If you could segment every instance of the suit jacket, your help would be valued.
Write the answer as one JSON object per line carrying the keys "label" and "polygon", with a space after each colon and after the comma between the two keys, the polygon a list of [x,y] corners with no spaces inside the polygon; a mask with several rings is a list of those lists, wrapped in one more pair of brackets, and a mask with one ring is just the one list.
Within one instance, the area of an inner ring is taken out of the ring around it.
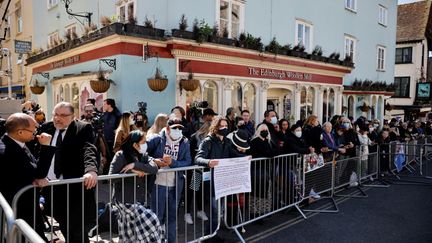
{"label": "suit jacket", "polygon": [[[33,157],[23,148],[8,136],[6,134],[0,141],[0,167],[2,168],[0,171],[0,191],[8,202],[11,204],[14,197],[17,192],[26,186],[31,185],[34,179],[41,179],[46,177],[49,169],[52,158],[56,150],[55,147],[47,146],[41,146],[39,153],[38,160]],[[45,239],[43,231],[44,227],[42,219],[40,207],[36,206],[39,200],[39,190],[36,190],[36,195],[34,195],[34,190],[29,189],[19,197],[17,208],[17,218],[22,218],[31,226],[35,229],[42,238]],[[33,217],[33,209],[36,208],[36,221]],[[35,221],[37,225],[33,225]]]}
{"label": "suit jacket", "polygon": [[[98,166],[96,158],[97,150],[93,143],[94,139],[93,129],[91,125],[80,121],[74,120],[68,127],[60,148],[61,160],[61,171],[64,179],[77,178],[82,177],[84,174],[92,171],[97,173],[98,169],[97,168]],[[56,129],[54,126],[53,122],[48,122],[41,126],[40,130],[54,136]]]}

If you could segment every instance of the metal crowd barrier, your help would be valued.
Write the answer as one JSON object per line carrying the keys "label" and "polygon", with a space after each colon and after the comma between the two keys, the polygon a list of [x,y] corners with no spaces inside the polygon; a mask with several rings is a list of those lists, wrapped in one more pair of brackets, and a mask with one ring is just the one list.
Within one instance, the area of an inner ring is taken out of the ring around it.
{"label": "metal crowd barrier", "polygon": [[14,223],[11,231],[11,235],[9,241],[11,243],[23,243],[21,242],[28,243],[45,243],[46,241],[41,238],[34,230],[32,227],[27,224],[27,222],[22,219],[17,219]]}
{"label": "metal crowd barrier", "polygon": [[[212,238],[216,234],[220,224],[220,200],[216,201],[214,197],[212,180],[202,181],[203,172],[208,169],[198,166],[185,167],[159,170],[158,175],[147,175],[143,177],[139,177],[134,174],[120,174],[99,176],[97,185],[94,189],[94,205],[88,206],[87,199],[81,200],[89,195],[83,184],[83,178],[70,179],[50,181],[48,186],[44,187],[41,194],[45,199],[45,205],[43,209],[45,221],[45,235],[49,241],[54,240],[71,241],[70,236],[77,231],[81,231],[81,241],[98,242],[102,240],[112,242],[125,242],[129,240],[119,238],[118,230],[125,231],[137,241],[144,238],[148,229],[155,233],[161,233],[161,239],[168,239],[168,242],[197,242]],[[13,215],[17,215],[20,210],[17,205],[20,198],[26,191],[33,191],[33,195],[39,189],[28,185],[17,193],[12,203]],[[141,220],[133,223],[142,225],[142,232],[131,232],[135,230],[126,224],[121,224],[120,218],[125,222],[129,220]],[[156,185],[170,185],[170,179],[173,174],[180,183],[173,187],[164,188]],[[186,175],[199,177],[199,173],[202,178],[196,178],[201,184],[195,184],[185,179]],[[192,225],[186,223],[184,215],[187,208],[193,220]],[[62,208],[66,210],[67,214],[65,219],[61,219],[59,212]],[[145,225],[150,219],[158,218],[157,224]],[[141,216],[127,214],[121,211],[129,208],[133,214],[140,213]],[[72,218],[80,220],[79,227],[70,228],[75,222]],[[81,209],[77,210],[75,197],[79,197]],[[207,219],[197,214],[198,210],[205,212]],[[67,199],[61,199],[58,193],[64,193]],[[198,196],[202,199],[200,205],[196,204]],[[36,209],[40,205],[33,205],[34,214]],[[35,229],[35,222],[29,224]],[[112,193],[117,190],[115,198]],[[132,191],[128,190],[128,186],[132,188]],[[210,174],[209,170],[204,176]],[[89,211],[86,207],[94,209]],[[69,232],[71,228],[75,232]],[[164,202],[158,201],[163,198]],[[101,204],[98,208],[96,203]]]}
{"label": "metal crowd barrier", "polygon": [[287,154],[269,158],[256,158],[251,161],[251,181],[252,191],[249,193],[244,193],[228,196],[224,198],[224,204],[225,208],[224,215],[224,222],[227,228],[234,230],[241,241],[245,242],[238,229],[242,227],[242,232],[245,232],[243,226],[254,222],[294,206],[306,219],[306,217],[297,205],[303,200],[303,192],[304,188],[302,184],[304,180],[303,165],[301,158],[298,154]]}
{"label": "metal crowd barrier", "polygon": [[3,243],[7,242],[10,235],[11,230],[12,230],[15,219],[12,208],[10,206],[2,194],[0,192],[0,215],[1,219],[0,224],[0,242]]}

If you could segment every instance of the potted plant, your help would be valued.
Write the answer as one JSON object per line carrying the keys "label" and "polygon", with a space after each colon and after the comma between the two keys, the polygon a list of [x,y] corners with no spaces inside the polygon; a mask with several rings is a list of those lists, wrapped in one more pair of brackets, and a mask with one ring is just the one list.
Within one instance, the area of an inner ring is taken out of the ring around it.
{"label": "potted plant", "polygon": [[149,87],[154,91],[160,92],[164,90],[167,86],[168,84],[168,80],[166,76],[167,75],[163,75],[160,69],[161,68],[156,67],[155,75],[147,80],[148,82]]}
{"label": "potted plant", "polygon": [[147,15],[144,22],[144,26],[138,25],[136,19],[133,17],[129,18],[128,23],[124,24],[123,27],[124,32],[128,35],[137,36],[146,36],[150,37],[163,38],[165,33],[165,30],[156,28],[154,28],[153,22],[147,18]]}
{"label": "potted plant", "polygon": [[186,30],[188,26],[187,21],[187,19],[183,13],[179,21],[179,29],[172,29],[172,36],[175,37],[183,38],[188,39],[194,39],[194,35],[193,32],[187,31]]}
{"label": "potted plant", "polygon": [[322,56],[323,52],[322,49],[322,47],[318,45],[316,46],[315,47],[310,55],[308,55],[311,60],[321,61],[323,62],[327,61],[327,58]]}
{"label": "potted plant", "polygon": [[338,52],[334,52],[330,54],[328,61],[330,63],[337,64],[339,65],[340,63],[340,59],[339,61],[340,54]]}
{"label": "potted plant", "polygon": [[99,72],[97,79],[90,80],[90,85],[93,90],[97,93],[103,93],[107,91],[110,87],[111,83],[115,84],[113,80],[107,78],[105,73],[104,71],[100,69]]}
{"label": "potted plant", "polygon": [[306,58],[307,58],[307,53],[305,52],[305,48],[302,43],[299,43],[295,46],[294,46],[291,52],[291,55],[295,57]]}
{"label": "potted plant", "polygon": [[212,29],[205,21],[204,19],[199,23],[198,28],[198,30],[196,38],[196,41],[199,43],[201,43],[208,40],[211,35],[213,30]]}
{"label": "potted plant", "polygon": [[291,44],[287,44],[283,46],[281,50],[282,50],[281,53],[285,55],[290,55],[292,50],[292,48]]}
{"label": "potted plant", "polygon": [[360,108],[361,111],[364,112],[368,112],[370,109],[370,107],[366,105],[365,101],[364,103]]}
{"label": "potted plant", "polygon": [[199,86],[199,81],[198,79],[194,79],[193,74],[194,73],[189,73],[187,79],[181,79],[180,82],[180,90],[183,89],[187,91],[195,91]]}
{"label": "potted plant", "polygon": [[263,44],[260,37],[257,37],[257,38],[248,33],[246,36],[244,43],[244,48],[255,50],[262,52],[263,50]]}
{"label": "potted plant", "polygon": [[277,41],[275,36],[267,46],[265,46],[265,51],[270,52],[276,54],[277,54],[281,51],[282,47]]}
{"label": "potted plant", "polygon": [[43,93],[45,89],[45,86],[39,84],[37,79],[35,79],[33,83],[34,84],[30,86],[30,88],[31,92],[36,95],[39,95]]}

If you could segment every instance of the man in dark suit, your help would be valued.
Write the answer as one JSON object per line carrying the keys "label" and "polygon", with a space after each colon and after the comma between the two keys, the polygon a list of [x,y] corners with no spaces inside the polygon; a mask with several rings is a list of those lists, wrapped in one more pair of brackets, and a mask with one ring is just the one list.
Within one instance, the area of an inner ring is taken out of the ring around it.
{"label": "man in dark suit", "polygon": [[[57,149],[48,173],[48,179],[53,180],[60,179],[58,180],[84,177],[84,187],[79,183],[70,184],[69,188],[63,185],[53,187],[53,199],[50,198],[51,190],[45,190],[46,200],[53,208],[53,216],[59,222],[60,228],[67,242],[88,242],[88,232],[92,227],[95,220],[96,210],[95,193],[94,188],[97,182],[97,172],[96,149],[93,144],[94,138],[93,130],[91,124],[85,123],[74,119],[74,109],[71,103],[65,102],[60,102],[54,107],[53,116],[53,121],[46,123],[40,129],[52,135],[51,145],[55,145]],[[82,224],[82,215],[84,215],[84,224]],[[84,213],[81,206],[84,205]]]}
{"label": "man in dark suit", "polygon": [[[0,191],[7,201],[11,204],[15,194],[23,188],[29,185],[40,186],[45,186],[49,182],[46,178],[50,164],[55,151],[55,147],[49,146],[51,141],[52,136],[45,133],[36,136],[41,147],[38,160],[31,154],[25,143],[34,140],[38,125],[36,121],[29,115],[22,113],[15,113],[8,118],[5,124],[6,133],[2,138],[0,142],[0,177]],[[44,226],[39,205],[39,190],[28,190],[19,197],[16,217],[26,220],[28,224],[32,226],[43,239],[47,240],[44,235]],[[36,220],[33,219],[33,210],[36,209]]]}

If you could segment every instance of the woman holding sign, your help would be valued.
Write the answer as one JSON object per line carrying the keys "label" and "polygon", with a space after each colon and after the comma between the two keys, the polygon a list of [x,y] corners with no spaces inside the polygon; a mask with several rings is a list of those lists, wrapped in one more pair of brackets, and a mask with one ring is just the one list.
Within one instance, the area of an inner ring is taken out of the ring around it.
{"label": "woman holding sign", "polygon": [[[211,125],[209,130],[209,134],[202,142],[199,147],[195,160],[196,165],[206,166],[209,168],[213,168],[218,165],[219,162],[218,159],[231,158],[236,157],[240,157],[245,156],[236,150],[230,139],[226,138],[229,132],[227,119],[221,116],[219,116],[214,118]],[[211,211],[212,219],[210,223],[210,229],[212,234],[216,230],[218,223],[217,213],[216,202],[214,195],[213,180],[213,175],[211,181],[212,198],[211,203]],[[213,238],[214,240],[217,236]]]}

